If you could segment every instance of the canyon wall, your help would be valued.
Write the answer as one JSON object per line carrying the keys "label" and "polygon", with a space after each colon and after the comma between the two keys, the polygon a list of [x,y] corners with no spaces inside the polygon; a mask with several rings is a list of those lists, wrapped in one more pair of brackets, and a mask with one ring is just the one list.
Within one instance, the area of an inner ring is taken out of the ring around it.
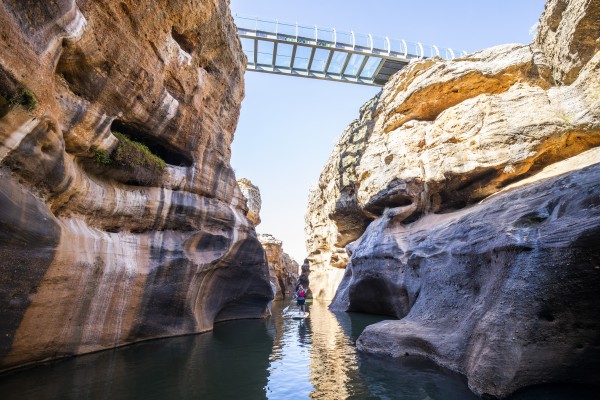
{"label": "canyon wall", "polygon": [[356,343],[361,350],[394,356],[421,356],[466,375],[473,392],[503,397],[521,387],[553,381],[596,383],[600,348],[599,302],[593,293],[600,283],[600,165],[600,3],[589,0],[548,1],[536,37],[531,45],[502,45],[453,60],[428,59],[411,63],[390,79],[381,92],[361,108],[359,118],[346,129],[311,193],[306,217],[312,296],[331,300],[333,309],[387,314],[400,319],[369,326]]}
{"label": "canyon wall", "polygon": [[243,79],[245,60],[230,13],[228,0],[174,0],[166,2],[63,0],[40,2],[5,0],[0,6],[0,266],[0,370],[48,359],[110,348],[140,340],[211,330],[215,322],[234,318],[263,317],[273,296],[264,252],[256,236],[253,224],[246,218],[247,208],[229,163],[231,142],[244,92]]}
{"label": "canyon wall", "polygon": [[[288,254],[283,251],[283,242],[268,234],[259,234],[258,239],[265,252],[269,270],[269,276],[275,295],[275,300],[282,300],[290,297],[290,293],[293,293],[298,280],[299,266]],[[242,178],[237,181],[248,206],[247,217],[256,226],[261,223],[260,215],[260,211],[262,204],[261,200],[260,189],[247,178]]]}
{"label": "canyon wall", "polygon": [[246,215],[248,219],[252,222],[255,227],[259,225],[261,221],[260,216],[260,211],[262,203],[259,188],[252,183],[248,178],[242,178],[237,180],[239,186],[241,190],[242,194],[246,200],[248,210]]}
{"label": "canyon wall", "polygon": [[265,251],[269,268],[269,273],[272,284],[276,289],[275,294],[275,300],[283,300],[291,298],[294,294],[296,285],[298,281],[300,267],[296,261],[291,258],[288,254],[284,252],[282,246],[283,242],[268,234],[260,234],[258,238]]}

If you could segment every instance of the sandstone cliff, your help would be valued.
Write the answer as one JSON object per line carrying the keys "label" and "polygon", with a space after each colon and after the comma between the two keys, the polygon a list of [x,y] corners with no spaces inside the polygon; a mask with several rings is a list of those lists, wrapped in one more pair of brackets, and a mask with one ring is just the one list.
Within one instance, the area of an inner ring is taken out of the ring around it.
{"label": "sandstone cliff", "polygon": [[364,311],[397,316],[401,321],[386,322],[367,329],[358,341],[361,349],[395,356],[420,355],[465,374],[474,392],[503,396],[522,386],[551,381],[594,382],[600,345],[599,304],[592,291],[599,283],[600,202],[599,197],[600,127],[600,3],[589,0],[549,0],[533,45],[503,45],[451,61],[432,59],[412,63],[393,77],[378,95],[361,109],[360,116],[342,135],[310,196],[306,222],[311,287],[314,297],[333,300],[334,309]]}
{"label": "sandstone cliff", "polygon": [[269,272],[272,284],[276,289],[275,300],[289,299],[295,293],[295,287],[298,281],[298,276],[300,267],[296,261],[291,258],[288,254],[283,251],[282,242],[271,235],[267,234],[260,234],[258,238],[266,253],[267,259],[269,266]]}
{"label": "sandstone cliff", "polygon": [[253,184],[250,180],[245,178],[237,179],[237,182],[241,190],[242,194],[246,200],[248,209],[247,218],[253,223],[255,227],[259,225],[261,221],[260,218],[261,200],[260,191],[258,187]]}
{"label": "sandstone cliff", "polygon": [[230,147],[243,95],[244,57],[229,10],[229,0],[177,0],[166,2],[63,0],[43,2],[5,0],[0,7],[0,233],[0,370],[41,360],[109,348],[144,339],[212,330],[213,322],[232,318],[264,316],[272,295],[265,256],[251,223],[245,216],[247,210],[229,163]]}

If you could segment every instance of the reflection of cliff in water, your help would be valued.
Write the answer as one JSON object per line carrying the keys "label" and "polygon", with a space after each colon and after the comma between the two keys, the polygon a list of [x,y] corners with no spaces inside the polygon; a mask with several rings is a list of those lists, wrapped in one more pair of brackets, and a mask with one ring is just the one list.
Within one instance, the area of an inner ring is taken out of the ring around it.
{"label": "reflection of cliff in water", "polygon": [[310,308],[310,325],[312,332],[312,347],[310,355],[310,380],[316,391],[311,394],[313,398],[329,399],[334,398],[345,399],[351,395],[349,381],[359,381],[353,378],[358,372],[358,367],[355,350],[350,339],[345,332],[336,316],[328,310],[325,304],[314,302]]}
{"label": "reflection of cliff in water", "polygon": [[[351,399],[382,398],[416,399],[429,400],[437,399],[452,400],[478,399],[467,387],[463,378],[438,367],[430,361],[416,358],[392,359],[356,352],[355,342],[366,326],[381,321],[383,316],[357,313],[333,312],[325,309],[323,315],[329,326],[330,331],[324,330],[321,336],[313,333],[315,353],[320,353],[316,338],[326,337],[328,332],[333,332],[336,323],[338,332],[335,338],[331,337],[327,339],[341,350],[337,357],[334,350],[329,351],[330,355],[338,358],[333,366],[330,360],[324,362],[323,369],[335,367],[339,375],[335,380],[345,383],[343,387],[330,387],[330,378],[321,382],[329,394],[344,393],[339,398]],[[311,311],[311,318],[317,313],[314,307]],[[317,323],[313,319],[313,332]],[[326,394],[318,398],[329,398]]]}
{"label": "reflection of cliff in water", "polygon": [[66,399],[229,399],[246,398],[259,399],[264,398],[264,389],[267,383],[268,358],[273,342],[266,320],[235,320],[222,324],[216,324],[213,332],[139,343],[132,346],[77,357],[25,370],[17,371],[0,376],[0,400],[30,399],[43,400]]}
{"label": "reflection of cliff in water", "polygon": [[[0,400],[34,399],[38,400],[63,399],[117,400],[140,399],[274,399],[371,399],[466,400],[479,398],[469,391],[463,379],[440,369],[430,362],[409,357],[390,359],[355,352],[354,342],[366,325],[380,321],[383,317],[353,313],[331,313],[323,303],[309,304],[310,318],[301,321],[280,317],[284,305],[277,301],[273,307],[273,316],[267,320],[239,320],[216,324],[214,331],[203,334],[145,342],[131,346],[74,358],[33,368],[0,375]],[[578,400],[596,398],[597,391],[577,391],[572,388],[533,388],[509,399],[514,400]]]}
{"label": "reflection of cliff in water", "polygon": [[309,363],[309,352],[311,343],[310,334],[310,325],[307,320],[297,320],[282,317],[283,308],[289,304],[285,302],[275,302],[272,307],[271,328],[275,330],[272,349],[269,359],[268,376],[268,382],[266,388],[266,395],[268,399],[304,398],[306,394],[311,392],[313,388],[308,377],[310,368]]}

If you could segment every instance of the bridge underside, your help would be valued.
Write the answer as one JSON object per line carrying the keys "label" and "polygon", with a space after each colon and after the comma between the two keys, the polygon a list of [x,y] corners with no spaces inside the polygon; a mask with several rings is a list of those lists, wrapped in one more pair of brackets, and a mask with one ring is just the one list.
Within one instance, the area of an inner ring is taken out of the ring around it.
{"label": "bridge underside", "polygon": [[[311,27],[247,18],[236,16],[235,20],[237,25],[243,48],[248,60],[247,70],[262,72],[377,86],[383,86],[391,76],[405,66],[412,60],[435,56],[440,56],[440,50],[435,46],[423,46],[422,44],[365,35]],[[454,58],[454,52],[448,48],[445,52],[445,58]]]}

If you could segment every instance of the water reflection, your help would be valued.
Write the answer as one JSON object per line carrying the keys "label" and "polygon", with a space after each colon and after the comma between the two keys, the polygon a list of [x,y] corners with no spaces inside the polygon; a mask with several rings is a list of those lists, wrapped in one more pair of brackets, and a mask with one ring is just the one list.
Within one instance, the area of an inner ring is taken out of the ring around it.
{"label": "water reflection", "polygon": [[309,359],[311,341],[310,336],[310,328],[308,320],[297,320],[281,317],[283,307],[281,303],[273,303],[273,317],[269,320],[275,328],[275,337],[269,361],[268,372],[268,382],[266,388],[266,397],[269,399],[306,398],[306,394],[313,390],[309,377],[310,364]]}
{"label": "water reflection", "polygon": [[[115,350],[92,354],[0,376],[0,399],[202,399],[367,399],[445,400],[477,398],[468,389],[463,378],[441,369],[429,362],[412,358],[392,359],[356,353],[354,345],[356,339],[366,326],[383,319],[377,316],[330,312],[325,304],[314,303],[309,306],[310,316],[307,320],[285,319],[281,315],[284,304],[274,304],[274,316],[266,320],[252,320],[234,321],[217,324],[212,333],[147,342]],[[513,400],[551,399],[556,400],[595,398],[593,389],[547,386],[528,389],[514,396]]]}
{"label": "water reflection", "polygon": [[[267,398],[272,399],[302,398],[325,399],[476,399],[461,378],[441,370],[429,362],[420,360],[402,361],[380,358],[356,353],[354,342],[366,326],[382,320],[381,316],[351,313],[333,313],[329,311],[326,304],[314,303],[309,306],[310,317],[305,320],[282,319],[274,318],[277,333],[274,344],[269,371]],[[273,312],[277,315],[281,306],[275,305]]]}
{"label": "water reflection", "polygon": [[321,399],[348,398],[351,375],[355,375],[358,369],[356,355],[351,342],[334,315],[321,304],[313,304],[310,310],[310,320],[312,328],[313,345],[311,352],[311,381],[315,389],[311,394],[312,398]]}
{"label": "water reflection", "polygon": [[270,354],[273,342],[272,332],[264,320],[243,320],[221,324],[211,333],[146,342],[124,348],[87,355],[0,376],[0,399],[142,399],[263,399]]}

